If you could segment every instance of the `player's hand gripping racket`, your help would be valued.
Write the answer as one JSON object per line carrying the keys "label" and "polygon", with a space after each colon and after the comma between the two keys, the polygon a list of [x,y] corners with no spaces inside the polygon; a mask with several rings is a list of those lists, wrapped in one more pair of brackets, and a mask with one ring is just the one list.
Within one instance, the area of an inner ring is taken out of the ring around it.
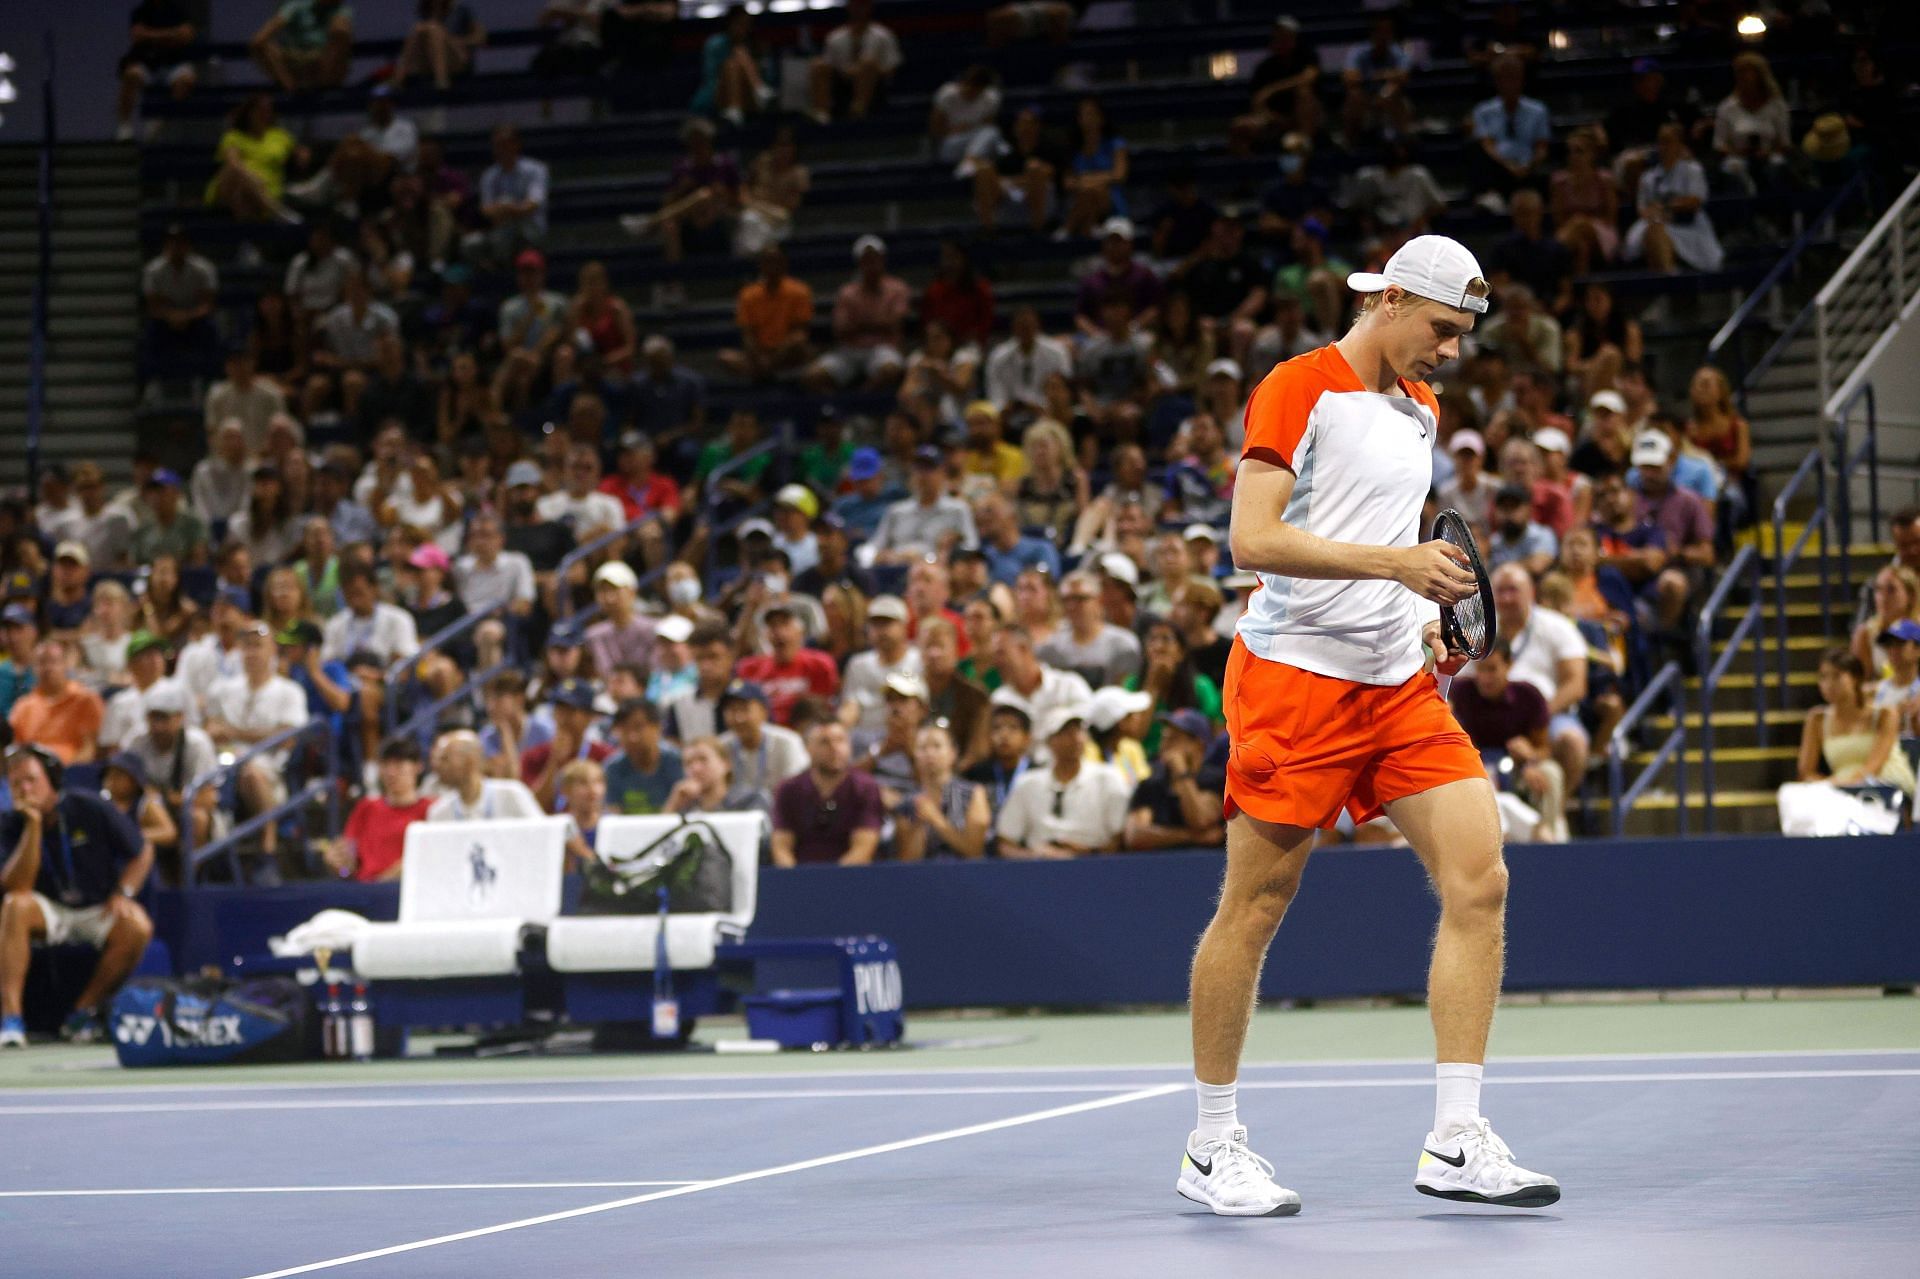
{"label": "player's hand gripping racket", "polygon": [[[1497,621],[1493,606],[1491,583],[1468,522],[1457,510],[1450,508],[1440,512],[1435,521],[1431,537],[1461,549],[1477,583],[1477,593],[1453,605],[1441,605],[1440,616],[1442,637],[1448,649],[1476,661],[1483,658],[1491,651],[1497,637]],[[1443,660],[1445,655],[1436,655],[1436,661]],[[1449,686],[1451,677],[1443,677]]]}

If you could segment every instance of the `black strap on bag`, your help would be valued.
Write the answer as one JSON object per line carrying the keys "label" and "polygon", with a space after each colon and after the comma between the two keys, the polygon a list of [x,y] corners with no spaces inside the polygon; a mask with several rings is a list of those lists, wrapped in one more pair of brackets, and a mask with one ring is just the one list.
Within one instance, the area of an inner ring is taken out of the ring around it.
{"label": "black strap on bag", "polygon": [[679,823],[643,847],[630,853],[598,856],[586,866],[581,910],[588,914],[649,914],[659,909],[660,895],[664,889],[668,913],[725,913],[733,909],[733,861],[717,831],[707,821],[683,817]]}

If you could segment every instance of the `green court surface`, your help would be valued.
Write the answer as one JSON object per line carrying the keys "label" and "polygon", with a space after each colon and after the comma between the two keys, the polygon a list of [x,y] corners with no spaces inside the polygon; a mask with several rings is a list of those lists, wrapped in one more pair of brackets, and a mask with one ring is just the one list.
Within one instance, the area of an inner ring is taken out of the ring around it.
{"label": "green court surface", "polygon": [[[44,1044],[0,1054],[0,1089],[272,1083],[423,1083],[715,1074],[798,1074],[810,1072],[981,1070],[1107,1066],[1177,1066],[1189,1057],[1184,1010],[1090,1014],[911,1014],[907,1049],[754,1055],[702,1051],[618,1054],[517,1055],[482,1059],[430,1056],[435,1041],[417,1040],[411,1058],[395,1061],[130,1071],[117,1068],[111,1047]],[[1502,1008],[1492,1044],[1493,1058],[1862,1050],[1920,1050],[1920,998],[1803,996],[1792,998],[1636,998],[1620,1002],[1517,1002]],[[1255,1017],[1245,1056],[1249,1064],[1343,1061],[1418,1061],[1430,1058],[1431,1040],[1424,1006],[1265,1009]],[[700,1045],[745,1035],[738,1022],[720,1021],[701,1027]]]}

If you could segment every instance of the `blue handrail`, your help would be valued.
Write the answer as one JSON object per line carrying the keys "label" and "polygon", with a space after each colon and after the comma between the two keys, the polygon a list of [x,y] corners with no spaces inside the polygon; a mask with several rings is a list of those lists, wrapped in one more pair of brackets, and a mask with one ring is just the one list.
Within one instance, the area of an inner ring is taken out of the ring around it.
{"label": "blue handrail", "polygon": [[[1823,634],[1831,634],[1831,610],[1829,564],[1830,542],[1827,528],[1828,479],[1827,462],[1822,451],[1815,447],[1807,456],[1775,499],[1772,520],[1776,598],[1775,632],[1780,680],[1783,697],[1789,674],[1786,577],[1816,530],[1820,533],[1820,619]],[[1810,475],[1816,482],[1816,506],[1790,550],[1784,547],[1787,506]]]}
{"label": "blue handrail", "polygon": [[432,724],[445,709],[471,696],[476,688],[482,687],[497,674],[516,664],[510,658],[505,658],[484,669],[471,673],[460,687],[414,710],[407,719],[390,730],[390,735],[403,737],[415,734],[425,725]]}
{"label": "blue handrail", "polygon": [[26,426],[26,470],[29,495],[37,495],[39,460],[45,410],[46,370],[51,282],[53,203],[53,162],[57,134],[53,85],[55,65],[55,42],[50,28],[43,32],[44,65],[41,84],[43,127],[37,170],[37,234],[38,262],[32,298]]}
{"label": "blue handrail", "polygon": [[[1715,830],[1714,796],[1715,792],[1713,706],[1718,686],[1751,635],[1754,645],[1754,711],[1760,745],[1768,744],[1764,681],[1765,653],[1764,635],[1753,634],[1763,623],[1764,614],[1759,576],[1760,554],[1751,544],[1741,548],[1701,608],[1695,639],[1695,666],[1702,673],[1699,693],[1702,771],[1701,785],[1704,827],[1709,834]],[[1748,605],[1717,660],[1710,660],[1713,627],[1725,599],[1744,577],[1748,585]]]}
{"label": "blue handrail", "polygon": [[[1877,531],[1881,526],[1877,440],[1877,405],[1873,384],[1865,381],[1844,399],[1833,416],[1833,459],[1838,471],[1835,497],[1842,594],[1843,601],[1853,598],[1851,578],[1851,549],[1853,536],[1852,481],[1857,468],[1863,460],[1867,466],[1870,527]],[[1861,443],[1850,452],[1848,446],[1854,410],[1865,403],[1865,429]]]}
{"label": "blue handrail", "polygon": [[[571,617],[575,610],[567,579],[573,567],[624,538],[635,535],[645,525],[660,519],[658,512],[650,512],[629,521],[618,529],[610,530],[568,552],[556,566],[555,577],[558,610],[562,618]],[[650,580],[664,569],[664,565],[659,569],[651,570],[643,582]],[[669,542],[667,552],[671,558],[672,548]]]}
{"label": "blue handrail", "polygon": [[723,522],[717,515],[723,500],[718,496],[718,481],[763,456],[777,453],[781,456],[791,456],[793,435],[791,423],[782,423],[774,435],[756,444],[736,457],[728,459],[706,475],[701,496],[707,512],[708,537],[703,580],[710,583],[718,570],[718,546],[722,535],[736,528],[747,519],[762,516],[768,504],[763,502]]}
{"label": "blue handrail", "polygon": [[[327,837],[336,836],[340,828],[338,806],[339,792],[332,779],[336,740],[330,715],[281,731],[251,746],[227,763],[219,764],[191,780],[183,795],[181,841],[182,883],[190,888],[195,884],[199,868],[219,856],[227,856],[236,884],[241,880],[236,851],[241,843],[265,827],[319,799],[327,801]],[[311,737],[323,742],[326,765],[321,775],[310,780],[284,802],[252,818],[196,851],[193,834],[193,814],[199,793],[220,784],[256,758],[284,748],[290,749]]]}
{"label": "blue handrail", "polygon": [[486,621],[503,613],[510,606],[511,600],[501,600],[476,613],[471,613],[437,632],[421,643],[417,650],[390,662],[383,672],[383,683],[386,693],[382,708],[383,729],[390,733],[397,721],[399,696],[402,687],[412,676],[420,659],[431,653],[439,651]]}
{"label": "blue handrail", "polygon": [[[1608,759],[1612,818],[1615,837],[1624,837],[1626,821],[1632,807],[1657,778],[1661,769],[1671,760],[1675,767],[1675,787],[1679,833],[1684,836],[1688,828],[1685,762],[1686,725],[1683,670],[1677,661],[1666,663],[1619,721],[1608,746]],[[1625,781],[1625,763],[1632,750],[1632,732],[1650,712],[1663,692],[1668,698],[1673,726],[1653,757],[1629,786]]]}
{"label": "blue handrail", "polygon": [[1867,174],[1862,170],[1849,179],[1820,213],[1803,230],[1769,272],[1758,283],[1710,341],[1706,353],[1706,363],[1720,365],[1722,356],[1730,347],[1734,370],[1731,379],[1742,413],[1746,411],[1746,393],[1781,356],[1813,313],[1810,301],[1756,363],[1748,368],[1743,345],[1737,341],[1773,289],[1779,285],[1829,224],[1837,219],[1844,204],[1856,195],[1867,191]]}

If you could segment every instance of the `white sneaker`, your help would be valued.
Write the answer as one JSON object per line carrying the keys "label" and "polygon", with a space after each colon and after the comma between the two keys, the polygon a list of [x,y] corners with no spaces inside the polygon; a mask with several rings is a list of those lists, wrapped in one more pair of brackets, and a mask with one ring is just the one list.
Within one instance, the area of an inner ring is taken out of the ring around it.
{"label": "white sneaker", "polygon": [[1560,1184],[1553,1178],[1515,1165],[1511,1151],[1482,1117],[1444,1143],[1430,1131],[1417,1166],[1415,1187],[1420,1193],[1453,1201],[1525,1208],[1545,1207],[1560,1200]]}
{"label": "white sneaker", "polygon": [[1273,1182],[1274,1165],[1252,1152],[1246,1144],[1247,1130],[1240,1126],[1226,1136],[1200,1142],[1197,1131],[1189,1137],[1176,1186],[1177,1194],[1208,1207],[1218,1216],[1289,1216],[1299,1213],[1302,1201],[1296,1193]]}
{"label": "white sneaker", "polygon": [[16,1025],[0,1026],[0,1049],[15,1048],[24,1049],[28,1047],[28,1042],[23,1028]]}

